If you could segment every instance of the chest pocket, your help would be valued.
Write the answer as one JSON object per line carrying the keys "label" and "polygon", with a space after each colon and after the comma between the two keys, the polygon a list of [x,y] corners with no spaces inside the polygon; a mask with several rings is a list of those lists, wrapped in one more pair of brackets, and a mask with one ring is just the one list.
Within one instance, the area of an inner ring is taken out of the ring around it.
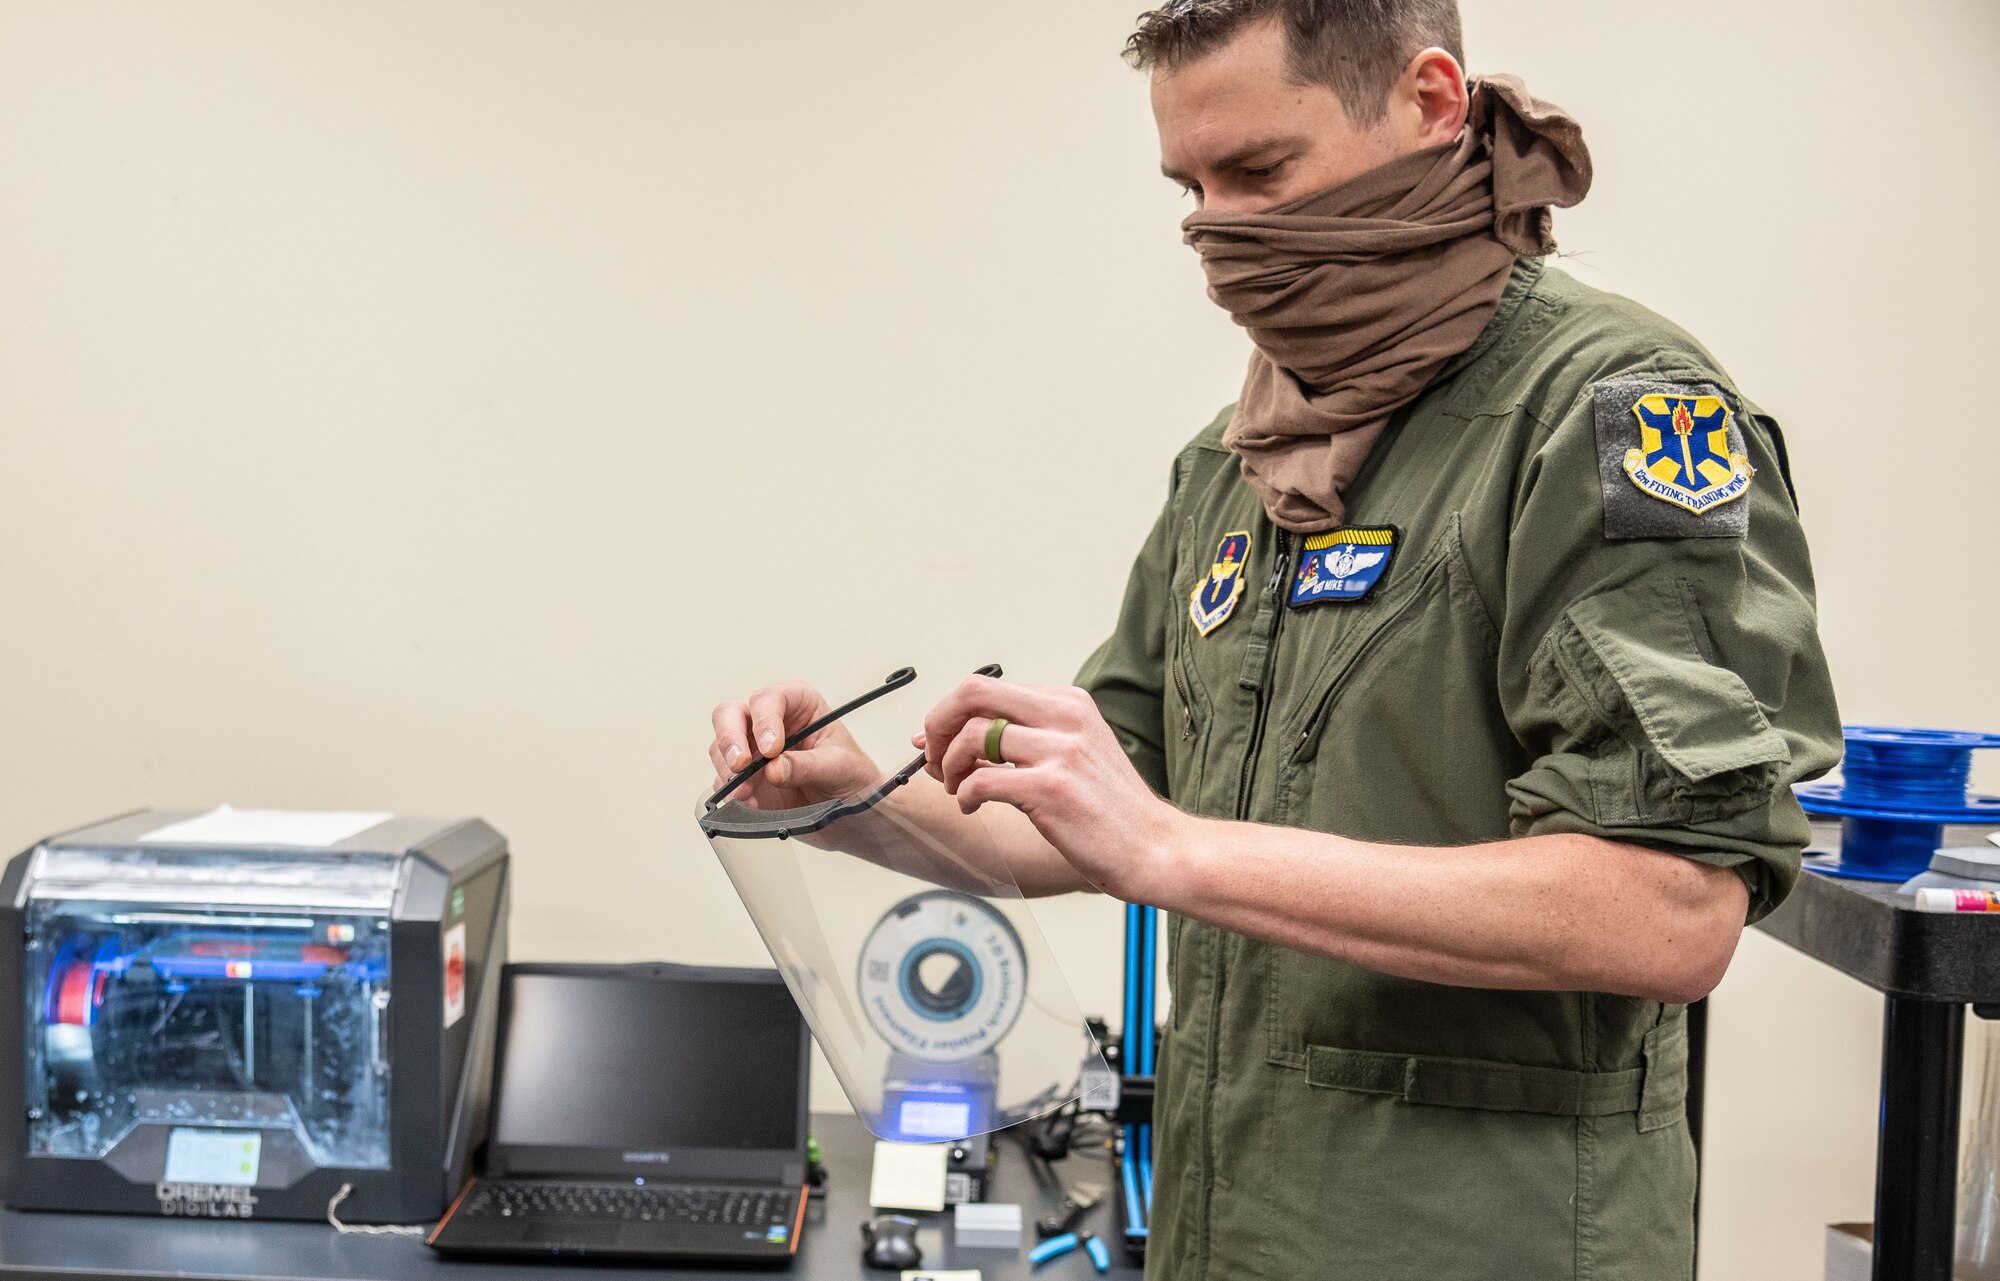
{"label": "chest pocket", "polygon": [[1508,832],[1505,784],[1526,762],[1499,705],[1496,664],[1498,638],[1464,556],[1460,519],[1455,512],[1421,558],[1389,584],[1365,617],[1336,638],[1302,683],[1303,695],[1284,718],[1279,822],[1363,839],[1431,844],[1460,844],[1504,837]]}
{"label": "chest pocket", "polygon": [[[1275,822],[1367,840],[1428,845],[1458,845],[1505,838],[1509,830],[1507,781],[1527,763],[1505,720],[1497,689],[1497,633],[1473,585],[1456,513],[1421,556],[1396,570],[1365,617],[1351,620],[1308,671],[1301,698],[1281,722],[1286,737]],[[1454,989],[1394,978],[1352,965],[1273,947],[1267,991],[1269,1054],[1274,1061],[1302,1067],[1308,1045],[1333,1045],[1410,1054],[1478,1054],[1480,1047],[1455,1043],[1460,1030],[1479,1027],[1478,1000]]]}

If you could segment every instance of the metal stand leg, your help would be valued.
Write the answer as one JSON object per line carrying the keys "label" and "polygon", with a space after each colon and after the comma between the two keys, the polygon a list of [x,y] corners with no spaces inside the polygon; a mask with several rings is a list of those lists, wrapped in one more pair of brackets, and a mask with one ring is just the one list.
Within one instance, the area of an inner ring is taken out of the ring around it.
{"label": "metal stand leg", "polygon": [[1689,1005],[1686,1012],[1688,1047],[1688,1093],[1685,1105],[1685,1115],[1696,1159],[1693,1238],[1695,1261],[1698,1275],[1700,1238],[1699,1232],[1703,1165],[1702,1160],[1707,1045],[1708,999],[1704,998]]}
{"label": "metal stand leg", "polygon": [[1956,1004],[1908,1000],[1886,997],[1881,1122],[1878,1152],[1873,1261],[1875,1281],[1951,1281],[1953,1251],[1964,1006]]}

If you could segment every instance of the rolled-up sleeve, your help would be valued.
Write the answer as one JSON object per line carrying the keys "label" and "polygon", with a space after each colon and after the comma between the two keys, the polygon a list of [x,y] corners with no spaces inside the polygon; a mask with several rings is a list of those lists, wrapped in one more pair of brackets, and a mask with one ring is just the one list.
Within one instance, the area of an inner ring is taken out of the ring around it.
{"label": "rolled-up sleeve", "polygon": [[[1750,891],[1750,920],[1770,912],[1794,885],[1810,830],[1790,786],[1831,769],[1841,755],[1840,721],[1818,632],[1809,554],[1770,424],[1724,388],[1756,475],[1746,494],[1747,531],[1735,536],[1608,537],[1593,397],[1588,395],[1551,429],[1524,467],[1513,518],[1502,637],[1501,696],[1510,725],[1532,760],[1508,785],[1511,830],[1518,836],[1574,831],[1657,848],[1737,871]],[[1722,385],[1713,371],[1649,371],[1647,376]]]}
{"label": "rolled-up sleeve", "polygon": [[1176,485],[1170,481],[1167,503],[1135,558],[1113,632],[1084,663],[1075,682],[1090,694],[1141,776],[1162,796],[1169,792],[1165,723],[1166,707],[1164,684],[1167,670],[1167,600],[1173,572],[1173,501]]}

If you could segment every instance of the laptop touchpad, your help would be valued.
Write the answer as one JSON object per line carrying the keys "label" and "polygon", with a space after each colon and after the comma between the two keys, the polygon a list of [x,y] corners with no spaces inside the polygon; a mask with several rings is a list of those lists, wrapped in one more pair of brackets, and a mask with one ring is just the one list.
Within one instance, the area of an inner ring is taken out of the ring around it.
{"label": "laptop touchpad", "polygon": [[609,1248],[618,1245],[622,1234],[622,1224],[603,1223],[551,1222],[530,1222],[527,1240],[529,1244],[576,1248]]}

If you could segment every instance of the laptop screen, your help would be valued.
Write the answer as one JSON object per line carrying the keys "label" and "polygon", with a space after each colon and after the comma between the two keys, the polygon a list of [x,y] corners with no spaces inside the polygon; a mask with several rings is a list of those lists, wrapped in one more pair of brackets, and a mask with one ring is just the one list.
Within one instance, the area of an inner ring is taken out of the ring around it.
{"label": "laptop screen", "polygon": [[800,1152],[804,1145],[806,1028],[788,992],[772,971],[691,971],[670,965],[510,967],[505,977],[502,1038],[493,1129],[494,1148],[615,1152],[622,1168],[664,1167],[676,1149]]}

